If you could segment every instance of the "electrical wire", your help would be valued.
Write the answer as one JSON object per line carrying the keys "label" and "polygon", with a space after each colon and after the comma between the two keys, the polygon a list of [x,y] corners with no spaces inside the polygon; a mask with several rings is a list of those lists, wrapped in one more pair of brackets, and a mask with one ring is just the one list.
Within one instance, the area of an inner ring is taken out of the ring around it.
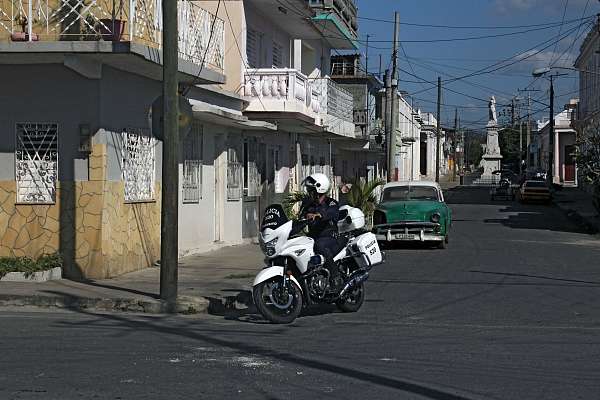
{"label": "electrical wire", "polygon": [[[569,2],[569,0],[565,0],[564,8],[563,12],[562,21],[560,25],[559,31],[559,35],[561,34],[563,26],[564,26],[564,22],[566,15],[567,9]],[[553,60],[554,56],[556,53],[557,52],[559,43],[557,42],[555,45],[551,60],[550,61],[550,66],[553,66],[554,64]]]}
{"label": "electrical wire", "polygon": [[[418,23],[402,22],[401,20],[400,25],[435,28],[454,29],[514,29],[531,28],[544,26],[551,25],[557,25],[561,22],[551,22],[539,24],[524,25],[502,26],[460,26],[444,25],[426,24]],[[394,24],[396,21],[358,16],[357,15],[357,19]],[[582,20],[580,19],[573,19],[575,20],[565,21],[565,23],[570,23]]]}

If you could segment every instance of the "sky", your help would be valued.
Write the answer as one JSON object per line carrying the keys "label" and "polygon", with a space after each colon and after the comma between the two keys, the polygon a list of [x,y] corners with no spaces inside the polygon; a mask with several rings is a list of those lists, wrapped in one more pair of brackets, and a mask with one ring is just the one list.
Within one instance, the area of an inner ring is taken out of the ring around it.
{"label": "sky", "polygon": [[[548,66],[571,67],[578,54],[580,44],[592,27],[600,10],[600,2],[596,0],[357,0],[359,19],[359,38],[362,45],[361,52],[365,55],[366,35],[369,35],[369,72],[379,73],[379,55],[382,54],[382,69],[389,67],[392,52],[393,22],[395,10],[400,13],[400,40],[402,45],[399,51],[400,89],[411,94],[413,105],[426,112],[436,112],[437,90],[435,84],[439,75],[443,79],[442,122],[453,126],[455,108],[459,113],[462,127],[482,130],[487,122],[487,101],[493,94],[497,100],[499,114],[509,104],[514,95],[523,98],[521,115],[526,116],[526,98],[529,92],[532,98],[533,118],[538,119],[548,115],[549,84],[546,78],[534,79],[531,74],[534,69]],[[570,74],[555,79],[555,112],[561,111],[570,98],[577,97],[578,81],[576,71],[556,70],[556,72]],[[449,39],[494,36],[504,36],[465,40],[439,41]],[[492,73],[486,73],[455,80],[469,74],[491,70],[498,69]],[[535,91],[519,93],[517,89],[527,89]],[[446,27],[417,26],[415,25],[442,25]]]}

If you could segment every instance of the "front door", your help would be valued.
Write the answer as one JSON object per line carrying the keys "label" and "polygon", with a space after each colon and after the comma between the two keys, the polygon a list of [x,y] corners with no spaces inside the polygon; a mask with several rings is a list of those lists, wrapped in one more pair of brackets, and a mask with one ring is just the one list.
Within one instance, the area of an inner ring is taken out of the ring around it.
{"label": "front door", "polygon": [[564,178],[564,182],[575,182],[575,175],[576,171],[575,164],[576,166],[575,159],[575,145],[566,145],[565,148],[565,155]]}

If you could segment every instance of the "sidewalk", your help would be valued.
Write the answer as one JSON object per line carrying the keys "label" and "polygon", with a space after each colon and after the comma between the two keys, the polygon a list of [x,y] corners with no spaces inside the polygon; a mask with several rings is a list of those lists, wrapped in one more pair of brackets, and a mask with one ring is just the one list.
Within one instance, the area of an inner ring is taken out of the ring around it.
{"label": "sidewalk", "polygon": [[[55,307],[73,309],[85,309],[101,311],[119,311],[153,313],[162,313],[170,311],[158,297],[159,291],[160,268],[154,267],[120,276],[112,279],[78,282],[63,279],[41,283],[0,282],[0,307],[26,306],[43,307]],[[228,247],[211,252],[182,258],[179,264],[179,297],[176,311],[182,313],[204,313],[210,311],[218,311],[223,308],[234,308],[236,303],[251,304],[251,283],[262,264],[263,256],[257,245],[243,245]]]}
{"label": "sidewalk", "polygon": [[590,232],[595,233],[600,232],[600,217],[592,202],[592,195],[580,189],[573,187],[564,187],[562,190],[554,192],[553,196],[553,200],[557,207],[564,211],[569,217],[579,224],[585,226]]}

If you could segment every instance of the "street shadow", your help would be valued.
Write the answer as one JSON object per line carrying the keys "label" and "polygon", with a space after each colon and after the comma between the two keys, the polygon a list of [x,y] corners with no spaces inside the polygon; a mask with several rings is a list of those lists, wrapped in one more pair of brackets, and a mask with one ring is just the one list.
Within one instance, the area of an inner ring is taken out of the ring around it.
{"label": "street shadow", "polygon": [[139,290],[130,288],[112,285],[97,282],[93,280],[87,280],[83,279],[85,280],[81,280],[81,283],[91,286],[102,288],[109,289],[117,291],[126,292],[139,295],[144,296],[150,297],[154,299],[158,299],[160,298],[159,294]]}
{"label": "street shadow", "polygon": [[[460,186],[449,192],[445,192],[445,202],[449,205],[455,204],[458,205],[492,205],[513,204],[517,201],[507,198],[499,198],[492,200],[491,197],[490,191],[493,187],[477,186]],[[518,190],[515,187],[514,190]]]}
{"label": "street shadow", "polygon": [[[231,292],[235,294],[216,297],[206,297],[209,302],[208,313],[215,316],[224,317],[225,320],[235,320],[240,322],[260,324],[269,324],[271,323],[263,318],[256,307],[253,300],[252,292],[248,290],[230,289],[224,289],[220,292]],[[306,306],[302,311],[298,318],[320,316],[340,312],[334,304],[315,304],[317,305]]]}
{"label": "street shadow", "polygon": [[[153,320],[145,319],[134,319],[119,315],[111,314],[99,314],[79,310],[81,314],[91,316],[96,318],[83,324],[77,321],[62,320],[61,324],[72,329],[82,326],[88,327],[98,325],[105,327],[106,322],[110,322],[115,327],[127,331],[132,331],[138,333],[142,331],[165,334],[187,339],[206,342],[216,346],[226,347],[237,351],[275,359],[279,361],[336,375],[344,378],[356,380],[368,384],[375,385],[405,393],[419,395],[432,400],[470,400],[467,397],[422,384],[412,382],[397,378],[393,378],[329,362],[312,359],[302,356],[301,352],[293,353],[267,346],[256,345],[239,341],[234,339],[229,340],[216,335],[213,331],[201,332],[197,321],[188,321],[182,320],[177,324],[161,325]],[[289,334],[296,325],[292,324],[277,334]]]}
{"label": "street shadow", "polygon": [[490,218],[482,220],[484,223],[493,224],[499,224],[514,229],[522,229],[545,230],[575,233],[586,234],[594,233],[584,226],[579,225],[565,219],[555,207],[535,204],[522,204],[517,203],[501,208],[500,213],[512,214],[502,218]]}
{"label": "street shadow", "polygon": [[386,251],[391,250],[406,250],[410,249],[431,250],[437,250],[437,242],[404,241],[393,241],[391,242],[380,242],[381,251],[382,250]]}

